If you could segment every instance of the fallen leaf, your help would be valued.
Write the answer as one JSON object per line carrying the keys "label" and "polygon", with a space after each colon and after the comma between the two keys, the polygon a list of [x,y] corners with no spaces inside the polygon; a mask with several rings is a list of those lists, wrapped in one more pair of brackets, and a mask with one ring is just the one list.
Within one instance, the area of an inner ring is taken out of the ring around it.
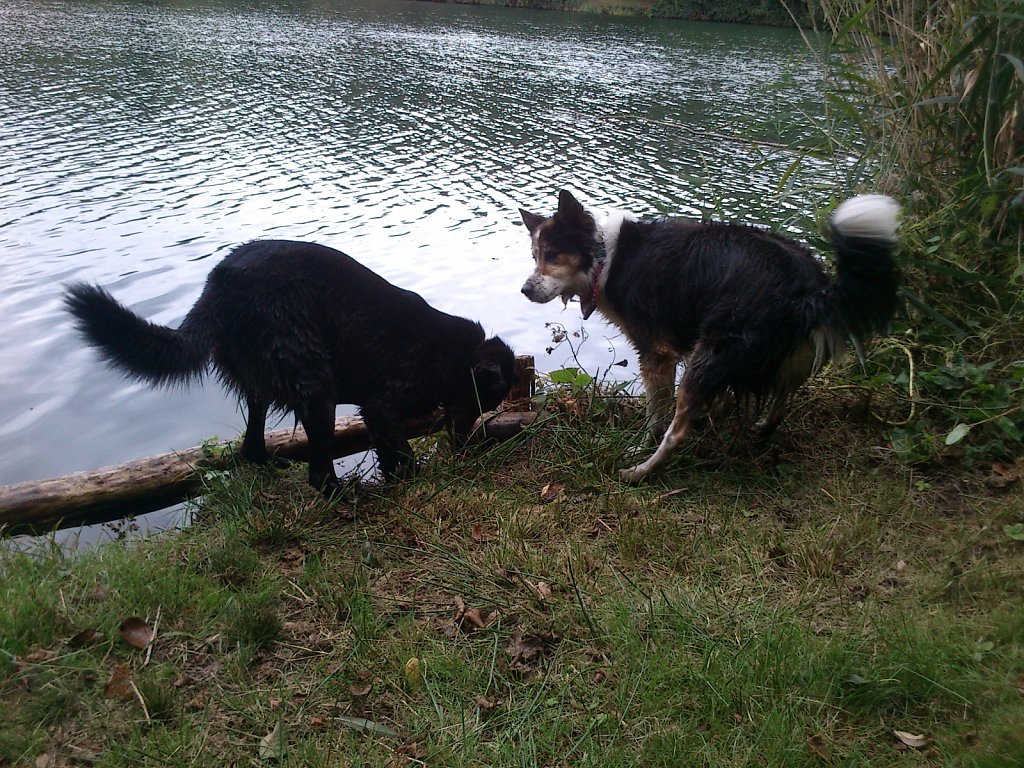
{"label": "fallen leaf", "polygon": [[109,679],[104,686],[104,696],[108,697],[131,698],[133,695],[132,682],[130,669],[126,664],[120,663],[115,666]]}
{"label": "fallen leaf", "polygon": [[819,735],[814,735],[807,739],[808,750],[819,758],[826,761],[830,759],[830,752],[827,744],[823,738]]}
{"label": "fallen leaf", "polygon": [[55,659],[57,655],[54,651],[47,649],[38,649],[25,655],[21,660],[22,661],[28,664],[35,664]]}
{"label": "fallen leaf", "polygon": [[917,735],[895,729],[893,732],[901,744],[908,748],[913,748],[918,749],[927,746],[929,741],[924,734]]}
{"label": "fallen leaf", "polygon": [[128,644],[137,649],[143,649],[151,643],[154,637],[154,632],[147,622],[138,617],[129,617],[122,622],[119,627],[119,632],[121,636]]}
{"label": "fallen leaf", "polygon": [[455,615],[454,620],[461,628],[465,629],[465,625],[467,624],[476,629],[482,629],[486,627],[486,624],[480,613],[479,609],[473,608],[467,608],[464,601],[461,597],[456,596],[454,601],[455,607]]}
{"label": "fallen leaf", "polygon": [[544,505],[562,497],[564,490],[564,484],[560,483],[551,483],[544,486],[541,490],[539,496],[540,500]]}
{"label": "fallen leaf", "polygon": [[541,600],[545,600],[551,596],[552,592],[552,586],[548,583],[543,581],[539,581],[536,586],[536,589]]}
{"label": "fallen leaf", "polygon": [[515,671],[522,672],[531,671],[543,653],[546,647],[558,639],[551,633],[540,633],[523,635],[520,631],[516,630],[512,635],[506,649],[509,655],[509,668]]}
{"label": "fallen leaf", "polygon": [[492,541],[496,538],[492,534],[486,533],[481,524],[474,524],[471,529],[471,537],[474,542],[479,543],[483,543]]}
{"label": "fallen leaf", "polygon": [[992,465],[992,474],[988,479],[988,484],[993,487],[1003,489],[1019,481],[1020,476],[1013,468],[1000,463],[996,463]]}
{"label": "fallen leaf", "polygon": [[474,699],[474,703],[482,710],[489,711],[493,710],[500,705],[500,702],[490,700],[480,694]]}
{"label": "fallen leaf", "polygon": [[368,682],[357,682],[350,684],[349,688],[350,694],[355,697],[363,697],[367,696],[372,688],[372,684]]}
{"label": "fallen leaf", "polygon": [[259,748],[259,756],[262,761],[266,762],[283,760],[286,750],[286,733],[282,721],[279,720],[274,726],[265,736],[261,738]]}

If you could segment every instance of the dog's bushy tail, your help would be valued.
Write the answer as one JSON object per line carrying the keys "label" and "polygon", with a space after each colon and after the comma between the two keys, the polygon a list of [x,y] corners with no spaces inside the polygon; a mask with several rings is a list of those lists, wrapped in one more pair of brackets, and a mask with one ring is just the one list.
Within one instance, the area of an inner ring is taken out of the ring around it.
{"label": "dog's bushy tail", "polygon": [[109,363],[128,377],[154,385],[184,385],[203,376],[213,347],[210,319],[204,316],[204,301],[200,300],[177,330],[146,321],[119,302],[100,286],[78,283],[68,286],[65,298],[66,307],[77,320],[77,326],[92,346],[96,347]]}
{"label": "dog's bushy tail", "polygon": [[890,197],[882,195],[861,195],[843,202],[835,211],[831,219],[832,241],[836,255],[836,275],[823,311],[825,324],[830,340],[830,357],[838,357],[845,340],[849,339],[859,349],[861,343],[874,334],[885,331],[896,309],[899,274],[893,257],[898,241],[897,237],[899,205]]}

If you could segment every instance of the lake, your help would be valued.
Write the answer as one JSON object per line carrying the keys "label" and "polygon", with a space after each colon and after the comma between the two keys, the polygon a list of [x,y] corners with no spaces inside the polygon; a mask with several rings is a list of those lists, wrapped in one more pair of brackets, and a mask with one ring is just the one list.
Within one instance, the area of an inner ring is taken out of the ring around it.
{"label": "lake", "polygon": [[531,305],[518,291],[532,265],[518,207],[550,213],[559,188],[567,187],[592,208],[623,207],[639,214],[709,215],[801,228],[841,182],[843,168],[760,145],[748,139],[812,142],[823,109],[820,72],[797,31],[789,30],[388,0],[286,2],[0,0],[0,337],[0,484],[49,477],[196,445],[211,436],[234,437],[245,428],[241,410],[214,380],[188,390],[154,391],[109,371],[75,333],[62,304],[63,285],[78,280],[97,282],[150,320],[176,326],[194,302],[210,269],[234,245],[256,238],[309,239],[338,248],[444,311],[474,318],[548,371],[576,363],[568,342],[553,346],[551,324],[564,324],[581,363],[593,374],[630,379],[639,374],[627,342],[595,316],[582,324],[577,305]]}

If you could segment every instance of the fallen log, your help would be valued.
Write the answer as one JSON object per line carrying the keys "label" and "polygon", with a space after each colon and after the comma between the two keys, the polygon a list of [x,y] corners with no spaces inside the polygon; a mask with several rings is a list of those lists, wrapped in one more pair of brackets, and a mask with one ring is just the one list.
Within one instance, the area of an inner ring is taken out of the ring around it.
{"label": "fallen log", "polygon": [[[193,497],[202,490],[202,473],[226,469],[233,464],[236,441],[226,441],[167,453],[110,467],[75,473],[56,478],[0,486],[0,536],[44,532],[72,526],[99,523],[158,510]],[[480,418],[470,435],[468,442],[475,443],[487,438],[501,440],[514,436],[531,423],[538,414],[531,412],[500,412]],[[369,450],[370,440],[364,424],[357,416],[336,419],[332,455],[336,458]],[[266,434],[268,452],[283,458],[301,460],[306,458],[308,444],[303,428],[275,430]],[[406,435],[411,438],[430,434],[439,428],[438,418],[433,417],[404,422]]]}

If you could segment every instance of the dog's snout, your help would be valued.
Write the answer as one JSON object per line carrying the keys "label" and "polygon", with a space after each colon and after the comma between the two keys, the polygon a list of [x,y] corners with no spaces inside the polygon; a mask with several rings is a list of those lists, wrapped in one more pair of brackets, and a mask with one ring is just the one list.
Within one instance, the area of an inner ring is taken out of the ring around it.
{"label": "dog's snout", "polygon": [[530,285],[528,283],[523,285],[520,292],[529,298],[531,293]]}

